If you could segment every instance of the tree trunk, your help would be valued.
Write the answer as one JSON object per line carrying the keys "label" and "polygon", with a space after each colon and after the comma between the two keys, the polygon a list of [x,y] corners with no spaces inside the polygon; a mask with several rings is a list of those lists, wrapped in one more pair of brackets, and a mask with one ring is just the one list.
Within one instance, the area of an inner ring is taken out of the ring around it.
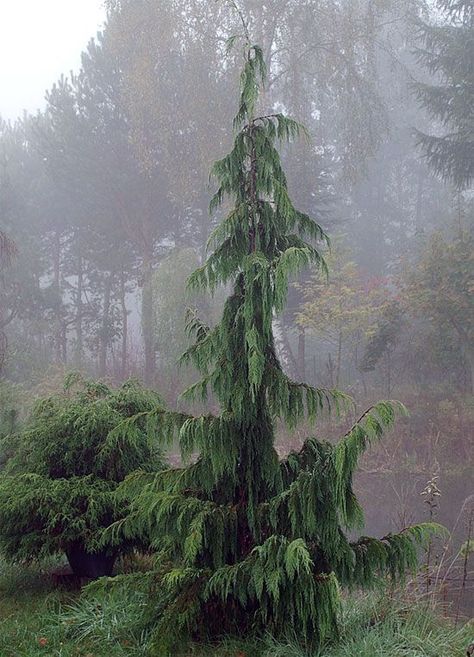
{"label": "tree trunk", "polygon": [[76,310],[76,343],[75,358],[76,366],[80,368],[82,366],[83,350],[83,305],[82,301],[83,291],[83,280],[84,276],[83,267],[83,259],[81,254],[79,254],[78,261],[78,278],[77,287]]}
{"label": "tree trunk", "polygon": [[389,348],[386,353],[387,375],[387,397],[390,398],[392,393],[392,365],[391,352]]}
{"label": "tree trunk", "polygon": [[67,332],[67,325],[64,317],[61,321],[60,332],[60,359],[62,363],[66,365],[68,357]]}
{"label": "tree trunk", "polygon": [[334,373],[335,369],[331,353],[329,353],[328,356],[326,366],[327,371],[329,375],[330,388],[334,388],[335,386]]}
{"label": "tree trunk", "polygon": [[339,387],[340,379],[341,366],[342,356],[342,333],[340,330],[338,337],[337,352],[336,369],[336,373],[335,382],[336,388]]}
{"label": "tree trunk", "polygon": [[468,373],[467,389],[470,394],[474,394],[474,349],[465,348],[465,357],[467,373]]}
{"label": "tree trunk", "polygon": [[284,327],[279,317],[274,317],[272,324],[276,351],[279,359],[283,365],[286,372],[291,376],[298,376],[298,365],[293,353]]}
{"label": "tree trunk", "polygon": [[142,331],[144,346],[144,355],[145,365],[144,378],[147,385],[152,385],[154,381],[156,365],[156,360],[154,330],[153,305],[152,274],[153,274],[152,261],[152,255],[148,249],[144,254],[143,263],[143,277],[142,300]]}
{"label": "tree trunk", "polygon": [[120,281],[120,300],[122,320],[122,331],[121,352],[120,375],[122,380],[126,379],[127,371],[127,352],[128,330],[128,313],[126,305],[126,284],[125,273],[122,269]]}
{"label": "tree trunk", "polygon": [[102,377],[106,376],[107,353],[110,337],[110,329],[109,325],[110,309],[111,291],[113,279],[113,272],[110,272],[105,279],[104,290],[104,299],[102,319],[102,326],[100,339],[99,358],[99,376]]}
{"label": "tree trunk", "polygon": [[300,381],[305,381],[306,376],[305,367],[305,329],[300,326],[298,336],[298,374]]}
{"label": "tree trunk", "polygon": [[419,234],[421,230],[422,226],[422,220],[423,198],[425,176],[425,172],[420,164],[418,171],[416,200],[415,217],[415,234]]}
{"label": "tree trunk", "polygon": [[69,563],[75,575],[82,577],[95,579],[104,576],[108,576],[112,575],[114,564],[116,559],[116,555],[105,552],[88,553],[82,543],[78,541],[69,546],[66,553]]}
{"label": "tree trunk", "polygon": [[57,362],[63,362],[64,355],[63,342],[62,309],[61,274],[61,235],[59,231],[56,231],[54,235],[53,264],[53,281],[54,289],[56,290],[58,307],[56,314],[56,325],[54,339],[54,343]]}

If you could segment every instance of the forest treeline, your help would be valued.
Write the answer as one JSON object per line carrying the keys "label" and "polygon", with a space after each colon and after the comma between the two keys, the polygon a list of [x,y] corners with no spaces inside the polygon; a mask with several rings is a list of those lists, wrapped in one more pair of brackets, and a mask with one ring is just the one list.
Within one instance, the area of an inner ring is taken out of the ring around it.
{"label": "forest treeline", "polygon": [[[16,245],[17,255],[2,272],[2,326],[10,345],[3,375],[17,382],[39,382],[51,363],[88,369],[96,375],[123,379],[133,372],[152,385],[166,381],[179,353],[184,277],[203,256],[212,225],[207,209],[209,193],[207,178],[210,165],[228,143],[238,54],[224,57],[227,36],[240,32],[237,18],[221,3],[140,1],[109,3],[107,24],[83,53],[81,71],[63,76],[48,92],[45,111],[1,125],[1,229]],[[399,379],[448,383],[461,390],[471,388],[474,364],[472,303],[464,298],[470,287],[472,202],[452,186],[441,184],[429,164],[465,189],[472,181],[472,87],[445,116],[439,68],[429,56],[443,48],[442,38],[453,38],[453,57],[469,55],[459,37],[469,24],[457,14],[430,14],[430,5],[417,0],[340,2],[249,2],[241,5],[271,67],[264,102],[283,109],[306,125],[311,140],[285,157],[292,190],[300,206],[316,216],[333,237],[340,234],[332,294],[322,280],[302,280],[292,293],[290,308],[278,328],[288,367],[324,382],[367,385],[363,372],[377,369],[389,393]],[[459,167],[441,164],[431,139],[443,121],[461,121],[463,111],[471,122]],[[463,79],[462,58],[450,74]],[[420,21],[436,23],[425,36]]]}

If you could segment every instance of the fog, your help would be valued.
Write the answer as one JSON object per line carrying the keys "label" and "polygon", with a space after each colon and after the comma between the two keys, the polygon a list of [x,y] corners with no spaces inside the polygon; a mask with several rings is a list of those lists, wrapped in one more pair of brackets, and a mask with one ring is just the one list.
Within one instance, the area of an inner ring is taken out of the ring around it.
{"label": "fog", "polygon": [[16,2],[5,1],[0,4],[0,116],[5,120],[14,120],[25,110],[32,113],[45,107],[45,91],[62,73],[69,74],[70,70],[77,71],[80,66],[80,54],[90,38],[94,37],[105,20],[105,9],[101,0],[47,0],[40,2],[33,0],[23,0]]}
{"label": "fog", "polygon": [[[229,287],[219,287],[213,296],[186,288],[187,277],[206,260],[206,243],[228,207],[209,215],[209,201],[217,186],[209,175],[213,162],[227,154],[232,143],[232,121],[237,109],[242,46],[239,40],[228,49],[227,38],[242,35],[242,16],[253,41],[261,45],[269,72],[257,110],[266,116],[280,111],[304,123],[309,136],[279,146],[294,206],[316,219],[330,237],[331,247],[316,243],[328,264],[328,276],[309,266],[292,277],[285,310],[273,319],[276,352],[288,376],[323,389],[339,388],[352,396],[355,406],[315,427],[278,428],[278,453],[298,448],[310,433],[333,440],[378,399],[399,399],[410,412],[364,459],[356,481],[370,532],[395,531],[431,517],[454,529],[451,548],[454,554],[465,541],[471,509],[474,426],[474,165],[472,104],[472,14],[463,20],[421,0],[295,0],[241,1],[241,17],[229,3],[203,0],[117,0],[102,7],[99,1],[2,2],[0,9],[0,214],[1,255],[0,300],[1,359],[0,390],[0,436],[17,431],[26,420],[35,400],[61,389],[64,374],[73,370],[117,385],[132,376],[159,391],[170,408],[208,412],[219,407],[214,395],[193,405],[179,394],[197,379],[196,369],[176,364],[189,342],[185,329],[187,308],[191,306],[210,327],[218,323]],[[433,25],[471,32],[455,55],[456,65],[437,59],[440,44],[426,32]],[[459,84],[471,89],[463,95],[448,91]],[[171,450],[171,463],[181,462],[177,449]]]}

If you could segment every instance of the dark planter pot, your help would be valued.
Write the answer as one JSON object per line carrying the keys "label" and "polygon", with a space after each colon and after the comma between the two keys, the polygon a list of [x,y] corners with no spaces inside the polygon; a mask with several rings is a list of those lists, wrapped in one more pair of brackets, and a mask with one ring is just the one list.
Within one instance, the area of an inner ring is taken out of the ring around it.
{"label": "dark planter pot", "polygon": [[72,570],[77,577],[82,577],[94,579],[104,576],[108,576],[112,575],[114,564],[117,556],[104,551],[91,553],[87,552],[83,545],[76,544],[69,547],[66,551],[66,555]]}

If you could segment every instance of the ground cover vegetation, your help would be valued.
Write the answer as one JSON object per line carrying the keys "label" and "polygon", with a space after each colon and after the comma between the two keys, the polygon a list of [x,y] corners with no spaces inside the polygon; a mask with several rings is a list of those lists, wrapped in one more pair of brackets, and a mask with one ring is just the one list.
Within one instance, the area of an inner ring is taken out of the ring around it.
{"label": "ground cover vegetation", "polygon": [[[2,621],[0,639],[0,653],[5,657],[88,657],[148,657],[152,654],[149,629],[141,624],[143,617],[143,596],[130,591],[128,597],[124,593],[87,596],[59,589],[51,581],[48,571],[12,567],[2,563],[0,570],[0,613]],[[472,627],[461,623],[456,626],[424,603],[409,603],[380,594],[349,597],[343,600],[339,619],[340,637],[338,643],[322,652],[323,657],[348,657],[355,654],[365,657],[383,657],[388,654],[394,657],[463,657],[472,639]],[[280,643],[268,637],[258,641],[244,638],[226,639],[215,645],[195,645],[182,655],[192,654],[198,657],[234,657],[239,654],[255,657],[313,657],[315,653],[305,651],[294,641]]]}

